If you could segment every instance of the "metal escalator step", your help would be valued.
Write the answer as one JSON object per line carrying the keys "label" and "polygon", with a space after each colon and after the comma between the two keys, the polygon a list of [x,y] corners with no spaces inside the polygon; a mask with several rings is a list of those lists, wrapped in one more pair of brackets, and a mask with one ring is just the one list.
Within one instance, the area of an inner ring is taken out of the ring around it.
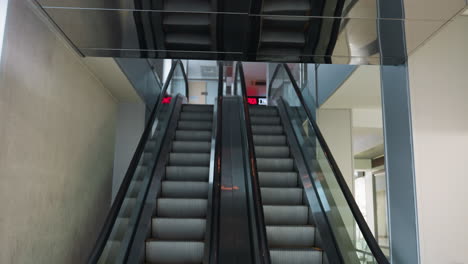
{"label": "metal escalator step", "polygon": [[199,198],[208,199],[208,182],[200,182],[178,181],[162,181],[162,197],[169,198]]}
{"label": "metal escalator step", "polygon": [[262,187],[297,187],[298,185],[298,177],[297,173],[293,172],[259,172],[258,174],[261,188]]}
{"label": "metal escalator step", "polygon": [[282,135],[283,133],[283,127],[280,125],[263,125],[257,124],[252,123],[252,132],[254,135]]}
{"label": "metal escalator step", "polygon": [[172,146],[172,152],[181,153],[209,153],[211,149],[211,142],[207,141],[208,142],[200,141],[173,141]]}
{"label": "metal escalator step", "polygon": [[167,166],[166,169],[166,179],[170,181],[208,181],[209,175],[209,168],[208,166],[204,167],[199,166],[195,167],[187,166]]}
{"label": "metal escalator step", "polygon": [[249,110],[251,116],[278,116],[278,112],[277,109],[273,108],[265,107],[250,107]]}
{"label": "metal escalator step", "polygon": [[180,141],[210,141],[211,139],[211,131],[205,131],[177,130],[175,136],[175,140]]}
{"label": "metal escalator step", "polygon": [[265,135],[253,135],[253,138],[255,146],[285,146],[286,144],[286,137],[283,135],[277,135],[273,136]]}
{"label": "metal escalator step", "polygon": [[207,199],[192,199],[170,198],[159,198],[157,201],[157,217],[180,218],[205,218],[207,210]]}
{"label": "metal escalator step", "polygon": [[269,117],[257,116],[253,116],[252,115],[251,120],[252,125],[269,125],[271,126],[280,125],[280,119],[279,117],[267,116]]}
{"label": "metal escalator step", "polygon": [[297,206],[290,206],[268,205],[264,205],[263,208],[264,212],[265,224],[268,225],[307,225],[308,219],[308,209],[305,205]]}
{"label": "metal escalator step", "polygon": [[294,170],[294,163],[293,159],[289,158],[258,158],[256,159],[257,163],[257,167],[258,171],[277,172],[290,172]]}
{"label": "metal escalator step", "polygon": [[291,248],[304,247],[302,248],[313,247],[315,244],[315,227],[311,226],[266,226],[267,235],[268,243],[270,247],[283,248]]}
{"label": "metal escalator step", "polygon": [[290,153],[289,152],[289,147],[287,146],[256,146],[255,149],[255,153],[257,158],[288,158]]}
{"label": "metal escalator step", "polygon": [[263,205],[302,205],[303,194],[303,190],[300,188],[270,188],[262,187],[261,189],[262,201]]}
{"label": "metal escalator step", "polygon": [[308,248],[304,249],[279,249],[273,248],[275,249],[270,249],[270,256],[272,264],[322,264],[323,253],[322,251]]}
{"label": "metal escalator step", "polygon": [[213,112],[213,105],[204,105],[188,104],[184,104],[182,108],[182,112]]}
{"label": "metal escalator step", "polygon": [[210,112],[181,112],[179,121],[180,120],[189,121],[212,121],[213,117],[213,114]]}
{"label": "metal escalator step", "polygon": [[169,165],[172,166],[209,166],[210,158],[210,154],[208,153],[170,153],[169,160]]}
{"label": "metal escalator step", "polygon": [[178,124],[178,130],[188,130],[207,131],[211,131],[212,129],[212,122],[202,121],[179,121]]}
{"label": "metal escalator step", "polygon": [[189,264],[194,263],[202,263],[204,254],[204,242],[188,241],[147,241],[146,244],[146,261],[150,263],[162,263],[166,264],[171,263],[185,263]]}
{"label": "metal escalator step", "polygon": [[191,219],[169,218],[154,218],[152,221],[152,237],[159,240],[170,240],[201,241],[204,239],[206,226],[206,219]]}

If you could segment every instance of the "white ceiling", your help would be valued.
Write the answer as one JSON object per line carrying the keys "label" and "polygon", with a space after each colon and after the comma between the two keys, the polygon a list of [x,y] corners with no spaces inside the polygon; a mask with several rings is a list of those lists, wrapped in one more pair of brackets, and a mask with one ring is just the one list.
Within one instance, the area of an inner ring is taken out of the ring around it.
{"label": "white ceiling", "polygon": [[325,109],[349,109],[362,108],[366,109],[373,108],[381,109],[380,78],[380,66],[363,65],[358,68],[343,84],[321,107]]}
{"label": "white ceiling", "polygon": [[404,0],[405,15],[406,19],[413,20],[417,19],[422,20],[448,20],[464,8],[466,4],[465,0]]}

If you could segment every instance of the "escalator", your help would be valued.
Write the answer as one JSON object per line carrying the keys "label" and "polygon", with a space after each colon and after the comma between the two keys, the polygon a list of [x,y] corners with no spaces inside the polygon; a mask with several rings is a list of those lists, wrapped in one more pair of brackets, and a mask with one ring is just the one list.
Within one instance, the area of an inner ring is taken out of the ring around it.
{"label": "escalator", "polygon": [[257,248],[255,254],[263,256],[260,263],[291,264],[360,263],[364,264],[373,263],[385,264],[389,263],[372,234],[317,125],[310,109],[314,105],[306,104],[305,96],[310,96],[308,89],[299,88],[287,64],[278,64],[269,83],[267,105],[249,105],[259,100],[249,100],[242,64],[237,62],[235,77],[235,90],[238,96],[243,97],[243,119],[245,123],[246,145],[250,162],[250,182],[257,221],[254,229],[258,231]]}
{"label": "escalator", "polygon": [[205,236],[207,211],[209,210],[207,201],[209,184],[209,171],[213,116],[213,106],[207,105],[183,105],[180,115],[168,162],[165,168],[166,176],[161,185],[161,193],[157,201],[157,209],[152,221],[151,237],[146,241],[146,254],[145,259],[147,263],[202,263],[204,256]]}
{"label": "escalator", "polygon": [[271,263],[304,263],[317,264],[322,263],[322,250],[317,246],[314,222],[308,207],[304,201],[303,190],[299,182],[298,175],[285,133],[276,107],[250,106],[249,109],[256,159],[265,223]]}
{"label": "escalator", "polygon": [[130,165],[114,201],[92,253],[87,263],[210,263],[214,236],[211,232],[211,226],[217,226],[213,198],[217,192],[212,189],[217,183],[216,157],[219,146],[217,138],[218,121],[217,105],[196,105],[188,103],[188,81],[181,61],[177,60],[173,64],[160,96],[153,110]]}
{"label": "escalator", "polygon": [[237,63],[234,81],[235,96],[224,96],[223,64],[219,64],[218,97],[213,105],[195,105],[187,103],[188,83],[181,61],[174,61],[158,102],[152,112],[147,125],[97,241],[88,263],[148,263],[181,264],[185,263],[222,264],[238,263],[279,264],[377,263],[389,264],[372,235],[305,102],[303,92],[297,85],[286,64],[279,64],[270,80],[268,106],[249,105],[242,63]]}

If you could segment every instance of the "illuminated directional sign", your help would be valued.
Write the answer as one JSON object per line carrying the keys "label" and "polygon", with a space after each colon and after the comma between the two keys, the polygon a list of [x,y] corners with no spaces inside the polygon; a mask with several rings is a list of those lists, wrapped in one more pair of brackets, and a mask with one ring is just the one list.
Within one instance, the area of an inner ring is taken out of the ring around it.
{"label": "illuminated directional sign", "polygon": [[268,103],[268,102],[267,98],[263,97],[248,97],[248,104],[253,105],[265,105],[265,107]]}

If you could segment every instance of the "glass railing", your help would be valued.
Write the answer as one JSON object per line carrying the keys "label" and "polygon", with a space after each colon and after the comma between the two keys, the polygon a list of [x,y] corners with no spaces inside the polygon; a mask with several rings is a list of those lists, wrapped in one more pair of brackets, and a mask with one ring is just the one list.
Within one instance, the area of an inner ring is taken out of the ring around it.
{"label": "glass railing", "polygon": [[[125,263],[129,253],[130,246],[134,238],[137,227],[146,197],[153,178],[153,173],[161,148],[166,131],[176,103],[185,100],[186,92],[186,87],[180,88],[181,83],[173,80],[186,79],[184,70],[180,61],[175,61],[172,67],[167,80],[163,88],[162,93],[164,97],[157,101],[151,113],[150,120],[145,129],[114,201],[92,253],[89,259],[88,263]],[[170,94],[166,91],[172,91]]]}
{"label": "glass railing", "polygon": [[322,213],[325,217],[327,226],[331,231],[331,238],[324,238],[333,240],[340,255],[341,263],[389,263],[382,252],[371,232],[354,199],[327,145],[312,116],[311,112],[306,106],[305,95],[297,85],[287,65],[281,64],[276,69],[271,82],[269,103],[276,104],[284,109],[288,116],[295,136],[305,160],[312,186],[318,198]]}
{"label": "glass railing", "polygon": [[159,77],[156,73],[154,67],[154,61],[149,61],[148,59],[134,58],[115,58],[115,60],[130,82],[134,88],[136,92],[144,102],[149,113],[153,109],[161,93],[163,86]]}

